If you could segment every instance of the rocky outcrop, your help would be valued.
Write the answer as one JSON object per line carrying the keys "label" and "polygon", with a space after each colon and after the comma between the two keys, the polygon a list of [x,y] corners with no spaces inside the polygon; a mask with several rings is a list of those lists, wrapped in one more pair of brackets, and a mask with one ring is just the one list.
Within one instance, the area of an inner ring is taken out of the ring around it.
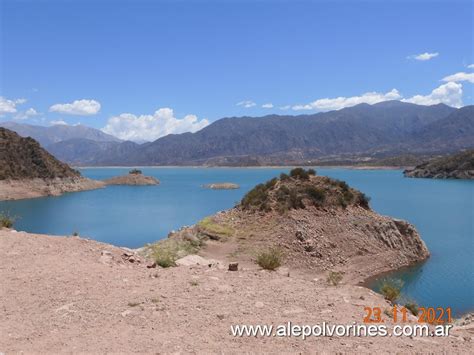
{"label": "rocky outcrop", "polygon": [[[173,233],[168,237],[205,246],[201,249],[207,257],[213,257],[212,253],[206,253],[206,246],[211,242],[212,248],[225,249],[239,253],[239,261],[248,262],[253,260],[256,251],[276,247],[284,251],[286,266],[314,273],[333,270],[344,272],[346,279],[350,282],[357,283],[375,275],[419,262],[429,257],[427,248],[414,227],[408,222],[380,215],[371,210],[366,196],[343,182],[316,175],[300,169],[293,171],[291,176],[285,175],[258,186],[245,195],[240,204],[234,208],[209,217],[192,227],[187,227]],[[223,245],[234,245],[231,249]]]}
{"label": "rocky outcrop", "polygon": [[160,181],[154,177],[150,176],[146,176],[141,173],[136,173],[132,172],[127,175],[115,177],[108,179],[104,180],[105,185],[131,185],[135,186],[142,185],[159,185]]}
{"label": "rocky outcrop", "polygon": [[450,156],[434,159],[419,165],[412,169],[408,169],[403,172],[406,177],[425,178],[450,179],[474,179],[474,150],[470,150]]}
{"label": "rocky outcrop", "polygon": [[104,183],[92,180],[82,177],[78,171],[61,162],[56,159],[39,145],[34,139],[21,137],[16,133],[4,128],[0,128],[0,200],[31,198],[52,195],[59,195],[65,192],[81,191],[105,187]]}

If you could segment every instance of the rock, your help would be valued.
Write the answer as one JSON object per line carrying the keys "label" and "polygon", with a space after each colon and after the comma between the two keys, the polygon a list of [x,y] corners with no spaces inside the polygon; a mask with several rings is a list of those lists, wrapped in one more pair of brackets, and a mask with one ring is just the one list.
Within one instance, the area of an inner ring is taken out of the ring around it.
{"label": "rock", "polygon": [[301,231],[296,231],[295,235],[298,240],[301,241],[305,241],[305,239],[303,235],[303,232]]}
{"label": "rock", "polygon": [[147,265],[147,268],[156,268],[157,266],[156,262],[152,262],[154,263]]}
{"label": "rock", "polygon": [[290,273],[289,268],[285,267],[280,267],[276,269],[276,272],[281,275],[286,277],[290,277]]}
{"label": "rock", "polygon": [[233,183],[211,183],[213,184],[209,184],[202,186],[205,188],[218,190],[227,189],[238,189],[241,187],[237,184]]}
{"label": "rock", "polygon": [[230,264],[229,262],[228,270],[231,271],[238,271],[238,263],[236,262],[231,262]]}
{"label": "rock", "polygon": [[218,263],[214,260],[209,260],[202,257],[198,255],[192,254],[179,259],[175,262],[177,266],[196,266],[194,265],[209,266],[215,265]]}
{"label": "rock", "polygon": [[255,307],[258,308],[262,308],[264,307],[264,303],[259,301],[255,303]]}

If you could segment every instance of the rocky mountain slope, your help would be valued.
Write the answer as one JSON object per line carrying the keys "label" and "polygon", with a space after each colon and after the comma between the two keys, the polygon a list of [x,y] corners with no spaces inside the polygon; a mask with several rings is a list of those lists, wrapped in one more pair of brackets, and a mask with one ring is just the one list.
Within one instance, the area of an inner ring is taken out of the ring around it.
{"label": "rocky mountain slope", "polygon": [[81,173],[72,169],[66,164],[59,161],[41,147],[39,143],[31,138],[23,138],[14,132],[0,127],[0,180],[12,179],[13,180],[39,178],[43,179],[68,178],[79,177]]}
{"label": "rocky mountain slope", "polygon": [[197,245],[204,244],[203,255],[210,249],[212,257],[215,253],[225,255],[228,259],[251,264],[259,250],[265,250],[272,246],[280,249],[285,257],[285,265],[300,270],[316,272],[334,271],[343,273],[350,282],[357,283],[377,274],[419,262],[426,259],[430,254],[414,227],[407,222],[379,215],[370,209],[368,199],[363,193],[351,188],[344,182],[313,174],[311,170],[307,172],[302,169],[293,169],[290,177],[284,174],[256,187],[248,193],[236,207],[207,218],[193,227],[188,227],[171,234],[169,239],[161,242],[167,244],[171,240]]}
{"label": "rocky mountain slope", "polygon": [[80,173],[67,165],[59,161],[41,147],[39,143],[33,139],[20,137],[17,133],[4,128],[0,128],[0,200],[9,199],[36,197],[47,195],[55,195],[70,191],[76,191],[95,188],[102,187],[103,183],[90,180],[82,177]]}
{"label": "rocky mountain slope", "polygon": [[[231,117],[218,120],[198,132],[165,136],[153,142],[142,144],[137,144],[130,142],[103,144],[88,140],[64,141],[47,147],[53,154],[62,160],[81,165],[238,165],[299,164],[318,159],[347,157],[351,159],[375,156],[380,157],[398,155],[409,152],[426,153],[443,152],[472,147],[474,139],[474,115],[472,106],[456,109],[442,104],[430,106],[423,106],[393,101],[372,105],[362,104],[341,110],[301,116]],[[450,135],[445,135],[445,131],[449,131]]]}
{"label": "rocky mountain slope", "polygon": [[434,159],[419,165],[412,169],[408,169],[404,171],[404,175],[408,177],[423,178],[455,179],[474,179],[474,150],[470,150],[461,153],[444,157]]}

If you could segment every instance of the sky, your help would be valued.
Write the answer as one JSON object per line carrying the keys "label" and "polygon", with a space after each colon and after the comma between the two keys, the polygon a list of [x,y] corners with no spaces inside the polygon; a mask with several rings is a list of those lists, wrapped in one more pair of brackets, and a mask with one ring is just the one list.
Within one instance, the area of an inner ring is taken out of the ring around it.
{"label": "sky", "polygon": [[170,133],[195,132],[221,117],[308,114],[351,106],[364,102],[371,104],[394,99],[426,105],[444,103],[456,107],[474,104],[474,40],[473,2],[457,0],[437,1],[420,0],[356,1],[235,1],[176,0],[172,1],[120,0],[33,0],[0,0],[0,120],[43,125],[62,124],[82,124],[100,129],[126,140],[153,140]]}

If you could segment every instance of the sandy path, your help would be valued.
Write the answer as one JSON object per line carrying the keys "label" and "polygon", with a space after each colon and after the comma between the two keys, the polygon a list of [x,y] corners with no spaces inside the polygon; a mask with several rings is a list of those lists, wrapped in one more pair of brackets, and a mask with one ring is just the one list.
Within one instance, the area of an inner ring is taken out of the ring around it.
{"label": "sandy path", "polygon": [[[297,338],[235,338],[230,335],[230,324],[281,324],[291,321],[295,324],[317,324],[323,322],[349,324],[353,321],[361,322],[365,306],[387,306],[386,302],[378,295],[364,288],[353,286],[328,287],[323,279],[317,282],[255,270],[230,272],[216,268],[200,267],[180,267],[168,269],[147,269],[144,264],[132,264],[121,259],[122,249],[108,245],[75,237],[53,237],[11,232],[3,229],[0,233],[0,352],[95,352],[202,353],[217,352],[237,353],[254,352],[381,352],[447,352],[468,353],[471,347],[469,330],[456,328],[450,338],[311,338],[304,340]],[[111,255],[100,255],[107,250]]]}

